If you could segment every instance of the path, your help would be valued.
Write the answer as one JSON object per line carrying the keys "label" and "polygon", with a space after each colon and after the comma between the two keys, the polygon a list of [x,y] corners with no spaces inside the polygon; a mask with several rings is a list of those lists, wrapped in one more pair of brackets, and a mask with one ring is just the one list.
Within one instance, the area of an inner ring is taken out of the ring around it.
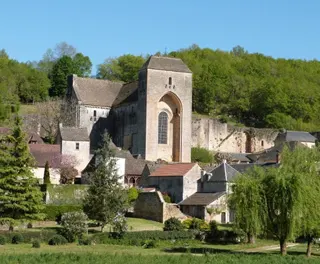
{"label": "path", "polygon": [[[270,251],[275,250],[280,250],[280,246],[278,245],[273,245],[269,246],[266,246],[254,248],[247,249],[243,250],[239,250],[239,251],[244,252],[249,252],[247,253],[256,252]],[[298,243],[288,243],[287,246],[287,248],[292,247],[299,245]]]}

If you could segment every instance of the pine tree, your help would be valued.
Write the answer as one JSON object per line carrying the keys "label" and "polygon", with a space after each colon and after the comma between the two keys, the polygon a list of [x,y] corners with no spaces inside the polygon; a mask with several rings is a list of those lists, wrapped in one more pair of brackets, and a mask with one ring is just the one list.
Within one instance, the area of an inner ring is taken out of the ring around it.
{"label": "pine tree", "polygon": [[43,180],[43,184],[51,184],[50,177],[49,167],[49,163],[47,160],[45,164],[44,176]]}
{"label": "pine tree", "polygon": [[15,118],[15,125],[12,134],[5,137],[0,142],[0,222],[4,224],[9,224],[11,229],[12,229],[16,221],[23,221],[38,220],[42,219],[44,215],[40,212],[43,208],[43,198],[37,181],[32,172],[32,167],[34,163],[27,144],[26,137],[21,128],[22,124],[20,116]]}
{"label": "pine tree", "polygon": [[127,191],[122,186],[119,180],[119,177],[117,173],[116,160],[113,151],[109,148],[110,138],[107,133],[105,134],[100,147],[96,153],[96,157],[97,163],[95,171],[89,177],[90,186],[88,190],[88,194],[84,201],[84,212],[88,215],[90,219],[95,220],[100,223],[102,232],[106,224],[115,225],[117,217],[123,214],[127,204]]}

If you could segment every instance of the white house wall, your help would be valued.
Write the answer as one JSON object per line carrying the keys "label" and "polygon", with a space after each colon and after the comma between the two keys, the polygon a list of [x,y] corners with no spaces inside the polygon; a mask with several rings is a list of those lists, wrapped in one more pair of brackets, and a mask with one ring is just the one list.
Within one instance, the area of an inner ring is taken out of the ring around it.
{"label": "white house wall", "polygon": [[[49,169],[50,177],[51,184],[59,184],[60,180],[60,175],[57,169],[53,169],[51,168]],[[34,168],[32,171],[34,175],[39,181],[40,184],[44,183],[43,182],[45,168],[43,167],[37,167],[39,168]]]}

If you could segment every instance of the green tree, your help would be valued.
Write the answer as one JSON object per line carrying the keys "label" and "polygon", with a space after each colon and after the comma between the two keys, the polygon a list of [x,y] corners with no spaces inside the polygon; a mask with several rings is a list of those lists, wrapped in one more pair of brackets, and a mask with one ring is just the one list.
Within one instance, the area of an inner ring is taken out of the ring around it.
{"label": "green tree", "polygon": [[138,80],[138,74],[140,69],[145,61],[145,58],[141,56],[135,56],[130,54],[126,54],[121,56],[117,58],[110,58],[106,60],[103,64],[98,65],[98,70],[97,77],[101,79],[106,79],[116,81],[130,82]]}
{"label": "green tree", "polygon": [[28,148],[28,145],[25,139],[25,135],[21,128],[22,125],[20,117],[16,117],[15,122],[15,126],[11,135],[9,135],[2,139],[0,146],[0,200],[2,201],[0,204],[0,221],[3,223],[8,223],[12,229],[15,222],[19,220],[20,221],[41,220],[44,216],[41,212],[43,208],[43,198],[37,181],[32,172],[33,160]]}
{"label": "green tree", "polygon": [[89,57],[88,56],[84,56],[82,53],[78,53],[74,56],[73,60],[74,68],[74,74],[76,74],[81,77],[89,77],[91,73],[92,64]]}
{"label": "green tree", "polygon": [[46,160],[44,174],[43,183],[46,184],[51,184],[50,177],[49,166],[49,162],[47,161]]}
{"label": "green tree", "polygon": [[100,147],[95,154],[97,163],[95,170],[89,177],[90,186],[88,190],[88,194],[84,200],[84,211],[90,219],[95,220],[100,223],[102,232],[107,223],[113,226],[115,220],[121,214],[123,214],[127,206],[127,192],[123,187],[119,180],[120,180],[117,170],[116,160],[113,151],[109,148],[110,138],[108,134],[105,134],[101,143]]}
{"label": "green tree", "polygon": [[243,230],[247,235],[247,242],[252,244],[255,243],[255,237],[263,230],[264,218],[265,212],[263,211],[264,205],[261,193],[262,191],[261,179],[264,175],[264,170],[259,167],[254,167],[253,169],[248,171],[248,172],[237,177],[233,183],[232,189],[232,193],[229,198],[229,205],[231,209],[235,212],[235,218],[234,223],[236,228]]}
{"label": "green tree", "polygon": [[67,76],[74,73],[74,66],[72,58],[67,56],[64,56],[57,60],[57,61],[54,65],[52,71],[51,77],[51,81],[50,96],[57,97],[61,97],[65,95],[67,87]]}

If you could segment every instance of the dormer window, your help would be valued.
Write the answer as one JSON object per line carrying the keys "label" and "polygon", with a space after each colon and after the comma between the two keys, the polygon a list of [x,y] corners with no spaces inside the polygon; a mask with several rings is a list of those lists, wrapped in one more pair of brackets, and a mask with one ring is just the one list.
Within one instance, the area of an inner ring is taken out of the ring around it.
{"label": "dormer window", "polygon": [[169,85],[172,85],[172,77],[169,77]]}
{"label": "dormer window", "polygon": [[76,150],[79,150],[79,143],[77,141],[76,146]]}

